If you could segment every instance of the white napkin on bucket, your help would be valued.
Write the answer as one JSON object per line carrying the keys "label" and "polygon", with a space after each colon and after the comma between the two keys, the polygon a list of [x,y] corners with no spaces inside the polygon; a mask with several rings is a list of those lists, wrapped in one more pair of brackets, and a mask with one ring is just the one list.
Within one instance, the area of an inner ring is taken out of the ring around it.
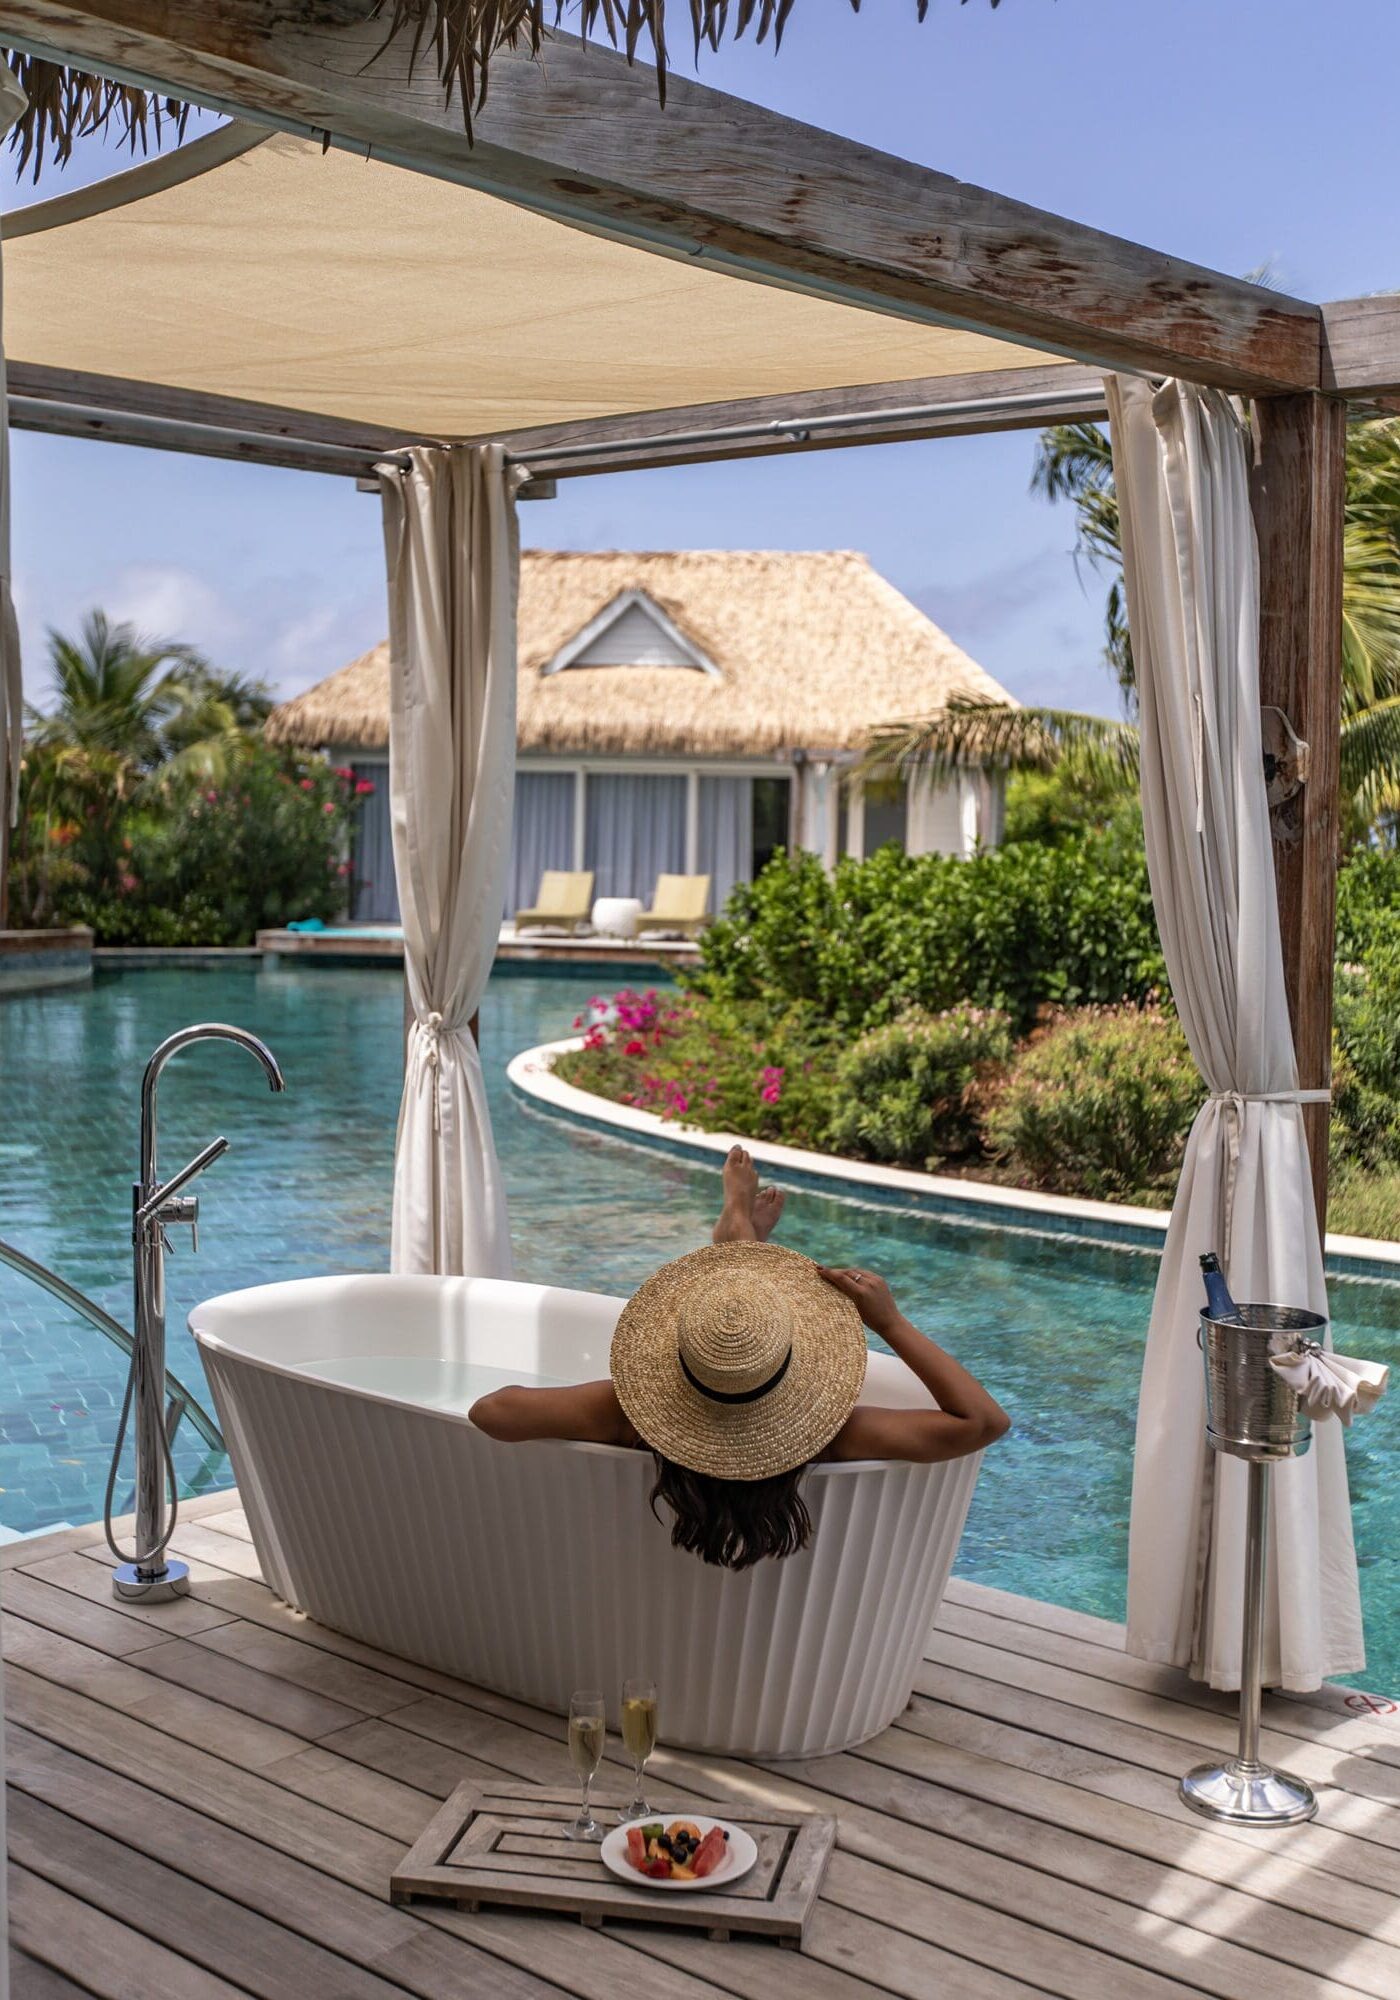
{"label": "white napkin on bucket", "polygon": [[1354,1415],[1369,1413],[1385,1391],[1390,1370],[1384,1364],[1347,1357],[1323,1349],[1317,1342],[1307,1341],[1296,1350],[1270,1355],[1270,1365],[1299,1396],[1300,1404],[1311,1418],[1336,1415],[1344,1425],[1349,1425]]}

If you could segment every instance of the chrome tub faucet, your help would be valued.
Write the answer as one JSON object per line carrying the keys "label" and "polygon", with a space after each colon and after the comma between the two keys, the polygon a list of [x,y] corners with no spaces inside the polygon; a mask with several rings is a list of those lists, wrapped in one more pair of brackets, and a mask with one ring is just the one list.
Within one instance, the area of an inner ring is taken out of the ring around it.
{"label": "chrome tub faucet", "polygon": [[[183,1190],[228,1149],[229,1141],[220,1135],[162,1184],[158,1170],[157,1091],[163,1068],[176,1053],[200,1041],[221,1040],[243,1047],[261,1063],[273,1093],[285,1089],[282,1071],[267,1045],[249,1032],[229,1025],[209,1023],[190,1026],[169,1036],[152,1054],[143,1076],[140,1113],[140,1177],[133,1185],[134,1348],[106,1495],[105,1522],[108,1544],[119,1560],[112,1581],[119,1599],[162,1600],[181,1594],[188,1588],[188,1565],[165,1556],[177,1517],[176,1481],[163,1408],[166,1332],[165,1251],[170,1247],[166,1232],[173,1225],[189,1225],[196,1249],[200,1198]],[[127,1423],[135,1408],[135,1552],[129,1559],[116,1543],[112,1531],[112,1503]]]}

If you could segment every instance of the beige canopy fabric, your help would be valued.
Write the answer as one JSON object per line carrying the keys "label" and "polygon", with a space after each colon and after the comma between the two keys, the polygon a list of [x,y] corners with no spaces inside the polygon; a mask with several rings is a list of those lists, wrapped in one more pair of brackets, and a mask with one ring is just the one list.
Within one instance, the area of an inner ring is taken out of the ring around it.
{"label": "beige canopy fabric", "polygon": [[777,394],[1000,369],[1054,359],[1034,350],[951,328],[918,324],[728,274],[707,264],[617,242],[470,189],[295,138],[229,127],[104,183],[16,213],[6,260],[7,345],[13,358],[55,368],[220,395],[391,427],[413,437],[473,437],[539,424]]}

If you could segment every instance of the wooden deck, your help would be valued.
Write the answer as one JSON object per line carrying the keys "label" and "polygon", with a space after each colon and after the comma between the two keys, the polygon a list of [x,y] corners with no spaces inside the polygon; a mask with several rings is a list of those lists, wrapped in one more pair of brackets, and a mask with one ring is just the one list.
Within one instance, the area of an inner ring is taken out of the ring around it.
{"label": "wooden deck", "polygon": [[388,1873],[452,1786],[467,1775],[558,1782],[565,1767],[558,1719],[338,1637],[288,1611],[263,1586],[234,1494],[188,1507],[174,1545],[195,1574],[190,1601],[153,1609],[114,1606],[93,1529],[68,1531],[0,1552],[8,1730],[12,1972],[15,2000],[94,1994],[117,2000],[203,2000],[250,1993],[271,2000],[461,2000],[626,2000],[882,2000],[1004,2000],[1035,1993],[1080,2000],[1153,2000],[1196,1992],[1229,2000],[1395,2000],[1400,1988],[1400,1717],[1350,1706],[1344,1692],[1267,1703],[1265,1754],[1306,1775],[1322,1793],[1315,1825],[1270,1836],[1213,1830],[1178,1805],[1174,1784],[1183,1768],[1231,1743],[1230,1703],[1124,1654],[1117,1626],[963,1583],[949,1591],[910,1710],[886,1734],[855,1752],[794,1767],[658,1753],[656,1769],[672,1788],[835,1812],[841,1832],[801,1960],[763,1941],[721,1943],[652,1926],[583,1927],[568,1918],[389,1906]]}

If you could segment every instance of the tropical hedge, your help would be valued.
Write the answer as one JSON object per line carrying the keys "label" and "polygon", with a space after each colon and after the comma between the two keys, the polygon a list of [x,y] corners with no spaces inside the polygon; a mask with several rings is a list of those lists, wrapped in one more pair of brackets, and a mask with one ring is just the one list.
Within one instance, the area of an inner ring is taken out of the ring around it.
{"label": "tropical hedge", "polygon": [[[1150,1205],[1168,1202],[1203,1088],[1168,993],[1140,845],[1128,821],[1045,845],[1020,843],[965,861],[906,857],[892,847],[828,874],[809,856],[777,856],[754,884],[736,892],[682,988],[598,996],[577,1020],[583,1044],[557,1064],[563,1079],[676,1122],[874,1161],[986,1178],[1037,1189]],[[1354,857],[1341,873],[1333,1130],[1334,1228],[1400,1237],[1400,854],[1375,849]]]}

